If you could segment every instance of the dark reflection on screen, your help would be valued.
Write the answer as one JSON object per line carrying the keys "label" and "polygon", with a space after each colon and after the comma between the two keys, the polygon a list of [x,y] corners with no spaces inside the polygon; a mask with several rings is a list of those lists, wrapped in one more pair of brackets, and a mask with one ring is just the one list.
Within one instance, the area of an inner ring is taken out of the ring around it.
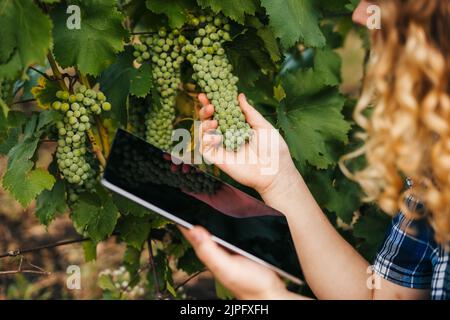
{"label": "dark reflection on screen", "polygon": [[262,202],[202,171],[195,167],[187,164],[176,165],[172,162],[169,154],[165,153],[142,140],[120,129],[115,138],[104,176],[105,180],[166,211],[194,225],[199,225],[203,226],[216,236],[295,276],[300,278],[300,269],[292,239],[284,216],[272,208],[265,206]]}

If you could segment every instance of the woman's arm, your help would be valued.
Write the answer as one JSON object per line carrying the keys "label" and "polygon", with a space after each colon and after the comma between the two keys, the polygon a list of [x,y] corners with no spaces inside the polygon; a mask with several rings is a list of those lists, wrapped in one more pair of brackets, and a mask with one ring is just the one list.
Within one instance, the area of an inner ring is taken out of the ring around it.
{"label": "woman's arm", "polygon": [[261,195],[267,204],[285,214],[287,219],[306,280],[314,293],[319,299],[372,299],[372,291],[365,285],[371,274],[368,270],[370,264],[357,253],[355,249],[345,241],[333,227],[321,210],[297,170],[292,166],[291,174],[277,180],[265,190],[261,190]]}
{"label": "woman's arm", "polygon": [[[305,277],[308,284],[316,296],[320,299],[415,299],[428,297],[428,291],[405,288],[379,278],[381,285],[379,289],[374,290],[366,284],[374,277],[369,268],[369,263],[349,244],[338,233],[328,220],[313,197],[291,159],[286,143],[280,137],[279,150],[262,150],[261,154],[278,153],[274,159],[279,159],[279,169],[276,175],[270,176],[261,175],[258,165],[228,164],[217,164],[221,169],[240,182],[255,188],[261,195],[266,203],[281,212],[286,216]],[[246,292],[246,298],[252,295],[251,286],[260,288],[260,284],[257,280],[251,281],[253,277],[262,275],[262,271],[255,267],[249,268],[253,271],[242,274],[247,268],[237,268],[236,258],[242,262],[243,257],[229,257],[221,263],[217,263],[215,255],[224,256],[219,247],[206,244],[209,250],[203,250],[202,241],[193,243],[195,249],[200,258],[223,283],[227,287],[236,293],[242,290]],[[273,128],[241,95],[239,99],[241,107],[248,121],[254,130],[273,130]],[[218,126],[214,120],[208,120],[214,112],[214,107],[210,105],[205,96],[201,95],[200,100],[204,106],[200,112],[201,116],[205,121],[202,125],[204,131],[213,130]],[[272,283],[265,283],[263,292],[272,291],[277,295],[289,294],[279,289],[279,282],[273,281],[273,291],[267,289]],[[223,150],[219,146],[218,150],[209,149],[208,158],[213,162]],[[188,240],[195,238],[196,229],[186,233]],[[228,266],[232,265],[241,272],[230,273]],[[239,282],[233,281],[234,277],[247,281],[245,285]]]}

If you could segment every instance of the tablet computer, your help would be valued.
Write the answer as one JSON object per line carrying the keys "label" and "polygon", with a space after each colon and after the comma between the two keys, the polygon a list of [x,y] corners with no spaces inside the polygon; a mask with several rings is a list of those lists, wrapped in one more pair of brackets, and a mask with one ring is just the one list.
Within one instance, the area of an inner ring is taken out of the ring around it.
{"label": "tablet computer", "polygon": [[212,234],[213,240],[230,250],[268,267],[288,279],[298,284],[302,284],[300,266],[286,219],[281,213],[239,189],[192,165],[173,160],[172,156],[143,140],[123,130],[117,130],[101,183],[107,188],[186,228],[191,228],[195,225],[203,226]]}

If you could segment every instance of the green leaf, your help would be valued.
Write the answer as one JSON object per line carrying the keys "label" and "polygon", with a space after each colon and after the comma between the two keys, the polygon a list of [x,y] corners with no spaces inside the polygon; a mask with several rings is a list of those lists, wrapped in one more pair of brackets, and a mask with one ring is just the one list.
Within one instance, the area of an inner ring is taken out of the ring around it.
{"label": "green leaf", "polygon": [[44,109],[48,109],[55,100],[56,98],[56,92],[60,90],[60,87],[58,83],[59,82],[47,80],[46,78],[41,78],[38,85],[32,88],[31,92],[36,100],[37,100],[38,106]]}
{"label": "green leaf", "polygon": [[17,201],[24,207],[28,206],[32,200],[44,190],[50,190],[55,182],[55,178],[45,170],[40,168],[32,170],[34,162],[30,161],[36,150],[38,142],[38,138],[29,138],[20,142],[8,151],[8,166],[2,182],[5,189],[12,194]]}
{"label": "green leaf", "polygon": [[353,231],[353,236],[363,239],[363,243],[359,245],[358,250],[370,261],[372,262],[385,236],[387,230],[392,219],[375,207],[365,207],[363,213],[354,226]]}
{"label": "green leaf", "polygon": [[101,200],[98,196],[90,194],[83,194],[75,205],[72,214],[72,219],[79,233],[83,233],[86,232],[88,236],[92,239],[94,243],[97,243],[111,235],[116,225],[119,214],[117,209],[109,196],[106,200]]}
{"label": "green leaf", "polygon": [[[104,290],[115,292],[119,290],[116,288],[114,283],[110,275],[104,274],[103,274],[99,276],[98,283],[99,287],[103,290]],[[117,294],[119,294],[118,292]]]}
{"label": "green leaf", "polygon": [[135,96],[143,98],[147,96],[151,90],[153,86],[152,68],[150,64],[143,64],[138,70],[134,70],[131,73],[132,76],[130,86],[130,93]]}
{"label": "green leaf", "polygon": [[260,49],[265,46],[260,38],[256,34],[255,30],[251,29],[235,38],[232,43],[228,44],[226,50],[229,59],[234,68],[234,73],[239,79],[239,84],[245,87],[252,86],[257,79],[261,77],[261,69],[265,71],[274,70],[275,67],[269,55],[265,50]]}
{"label": "green leaf", "polygon": [[85,262],[88,262],[93,261],[96,259],[97,255],[97,245],[93,241],[87,240],[89,241],[84,241],[82,245],[83,247]]}
{"label": "green leaf", "polygon": [[286,96],[278,108],[278,118],[279,124],[284,132],[293,157],[297,160],[301,167],[308,163],[320,169],[324,169],[334,164],[336,160],[333,155],[333,144],[337,142],[346,143],[348,139],[347,135],[351,125],[344,118],[341,112],[346,100],[339,92],[337,86],[340,81],[340,59],[334,52],[328,49],[315,49],[313,68],[299,69],[281,74],[281,80]]}
{"label": "green leaf", "polygon": [[241,24],[244,24],[245,16],[246,14],[250,15],[254,15],[256,11],[257,7],[257,2],[254,0],[243,0],[245,1],[237,0],[197,0],[198,4],[204,9],[209,8],[216,14],[220,12],[231,19]]}
{"label": "green leaf", "polygon": [[[112,0],[71,0],[66,4],[62,4],[56,7],[52,16],[55,26],[53,30],[54,44],[54,53],[57,60],[62,67],[76,66],[82,73],[97,76],[105,69],[115,61],[116,54],[124,49],[124,41],[128,34],[121,24],[125,17],[117,10],[116,1]],[[67,4],[74,4],[79,6],[81,11],[81,29],[71,29],[67,28],[66,23],[68,16],[66,12]]]}
{"label": "green leaf", "polygon": [[193,274],[198,271],[204,269],[204,267],[202,263],[197,257],[193,249],[189,247],[179,259],[178,262],[178,267],[190,275]]}
{"label": "green leaf", "polygon": [[351,224],[355,211],[360,207],[361,201],[360,199],[361,193],[359,186],[355,183],[349,180],[342,174],[338,168],[333,169],[323,170],[307,170],[307,172],[301,172],[310,190],[314,196],[315,200],[319,203],[320,207],[324,208],[331,212],[335,213],[344,223]]}
{"label": "green leaf", "polygon": [[169,1],[165,0],[147,0],[146,5],[148,9],[157,14],[165,14],[168,18],[170,28],[180,28],[184,25],[188,18],[189,10],[193,8],[194,1],[190,0],[173,0]]}
{"label": "green leaf", "polygon": [[7,79],[12,79],[16,78],[22,67],[22,66],[19,54],[17,50],[16,50],[12,56],[6,63],[2,64],[0,64],[0,78]]}
{"label": "green leaf", "polygon": [[125,216],[120,222],[117,229],[120,234],[121,239],[131,246],[135,248],[140,250],[148,237],[151,227],[148,218],[142,218],[130,216]]}
{"label": "green leaf", "polygon": [[265,47],[270,56],[273,62],[277,62],[281,60],[281,54],[278,42],[273,32],[270,27],[265,25],[256,17],[249,17],[247,20],[247,24],[251,26],[257,30],[257,34],[265,44]]}
{"label": "green leaf", "polygon": [[278,109],[278,121],[284,133],[292,155],[301,165],[305,165],[306,162],[320,169],[324,169],[336,163],[329,143],[337,141],[346,142],[348,138],[347,134],[351,127],[349,123],[344,120],[344,116],[341,113],[345,100],[336,89],[324,91],[302,103],[298,102],[296,105],[288,106],[283,102]]}
{"label": "green leaf", "polygon": [[226,288],[219,282],[216,279],[215,281],[215,289],[217,297],[223,300],[229,300],[234,299],[234,295]]}
{"label": "green leaf", "polygon": [[20,129],[18,128],[7,128],[6,131],[5,140],[4,137],[0,137],[1,141],[0,146],[0,155],[7,155],[10,150],[18,143],[20,133]]}
{"label": "green leaf", "polygon": [[132,288],[133,287],[138,283],[140,279],[139,274],[140,265],[141,249],[135,249],[137,248],[131,246],[127,246],[123,259],[124,265],[127,271],[129,272],[130,276],[129,286]]}
{"label": "green leaf", "polygon": [[299,41],[310,47],[323,47],[325,44],[325,38],[320,29],[319,24],[319,13],[316,7],[314,0],[286,0],[282,2],[270,0],[261,0],[261,5],[265,7],[270,20],[270,26],[276,37],[278,37],[285,48],[289,48],[293,46]]}
{"label": "green leaf", "polygon": [[[2,44],[0,47],[0,63],[4,64],[9,61],[8,73],[10,76],[19,72],[21,68],[25,68],[34,63],[43,63],[46,55],[52,44],[51,33],[52,24],[50,19],[41,11],[34,1],[24,0],[2,0],[0,3],[0,20],[2,23],[0,30],[0,39],[2,39]],[[0,77],[7,73],[0,66]]]}
{"label": "green leaf", "polygon": [[58,179],[51,190],[45,190],[38,196],[36,204],[36,214],[41,224],[48,226],[54,219],[57,215],[61,215],[65,212],[67,208],[65,200],[65,186],[63,181]]}
{"label": "green leaf", "polygon": [[127,122],[127,110],[126,108],[127,98],[130,92],[131,79],[136,75],[136,71],[133,66],[133,50],[132,46],[127,46],[124,51],[118,55],[116,61],[100,75],[99,81],[101,90],[105,93],[113,107],[111,112],[113,116],[121,125],[126,126]]}
{"label": "green leaf", "polygon": [[148,216],[151,212],[147,209],[133,201],[130,200],[122,196],[115,193],[112,196],[115,204],[119,210],[123,215],[129,215],[137,217],[143,217]]}

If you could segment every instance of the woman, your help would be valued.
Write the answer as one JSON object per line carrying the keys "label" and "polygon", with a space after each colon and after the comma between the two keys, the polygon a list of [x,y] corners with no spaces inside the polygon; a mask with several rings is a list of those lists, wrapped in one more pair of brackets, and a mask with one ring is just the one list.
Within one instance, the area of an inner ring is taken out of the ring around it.
{"label": "woman", "polygon": [[[355,120],[364,130],[364,147],[345,159],[364,154],[367,159],[367,168],[352,175],[342,164],[345,173],[360,183],[369,200],[377,202],[384,211],[394,214],[400,209],[402,213],[397,215],[373,266],[373,276],[368,262],[336,232],[317,204],[291,160],[287,145],[283,142],[278,150],[267,150],[280,153],[280,172],[275,176],[261,176],[256,165],[218,165],[221,169],[238,181],[257,190],[267,204],[282,212],[287,218],[306,280],[318,299],[450,299],[450,272],[449,253],[446,248],[450,242],[450,65],[448,57],[450,50],[449,30],[450,2],[446,0],[387,0],[377,2],[381,7],[382,21],[381,30],[374,31],[372,37],[372,56],[363,93],[355,113]],[[218,280],[241,299],[268,299],[305,298],[286,290],[284,284],[274,272],[241,256],[231,254],[212,241],[206,230],[196,226],[193,230],[182,230],[187,239],[191,242],[197,254]],[[255,131],[273,128],[240,94],[239,101],[248,121]],[[207,132],[217,127],[217,122],[211,119],[214,109],[202,93],[200,100],[203,105],[201,112],[203,130]],[[366,24],[366,8],[371,4],[363,0],[352,16],[356,22]],[[364,111],[375,96],[377,100],[368,119]],[[220,148],[206,151],[205,156],[213,162]],[[206,134],[203,139],[206,144],[217,143],[215,136]],[[380,284],[374,288],[366,284],[375,276]],[[405,191],[404,185],[405,176],[415,183]],[[414,199],[420,199],[423,204],[417,204]]]}

